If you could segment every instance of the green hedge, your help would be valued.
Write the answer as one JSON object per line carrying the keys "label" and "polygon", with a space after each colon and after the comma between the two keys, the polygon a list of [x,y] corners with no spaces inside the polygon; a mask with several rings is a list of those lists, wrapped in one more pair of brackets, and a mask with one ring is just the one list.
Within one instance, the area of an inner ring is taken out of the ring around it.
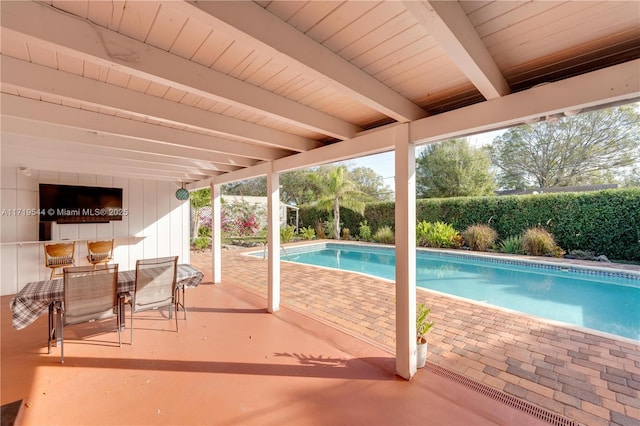
{"label": "green hedge", "polygon": [[[613,260],[640,261],[640,188],[577,193],[563,193],[517,196],[469,197],[416,200],[416,220],[429,222],[442,221],[450,224],[460,231],[473,224],[488,223],[497,231],[500,239],[520,234],[529,227],[541,224],[554,235],[559,246],[568,251],[576,249],[593,251],[597,255],[603,254]],[[364,217],[345,208],[340,209],[342,226],[349,228],[352,235],[356,236],[359,223],[366,218],[373,232],[386,225],[394,229],[394,202],[367,204]],[[328,212],[318,211],[312,207],[301,207],[300,212],[301,226],[313,226],[318,221],[327,220]]]}

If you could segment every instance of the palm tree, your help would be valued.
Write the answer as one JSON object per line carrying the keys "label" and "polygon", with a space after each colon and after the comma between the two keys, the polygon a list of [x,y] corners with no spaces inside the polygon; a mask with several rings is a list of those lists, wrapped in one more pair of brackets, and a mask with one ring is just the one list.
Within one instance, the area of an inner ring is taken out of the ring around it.
{"label": "palm tree", "polygon": [[333,211],[335,239],[340,239],[340,207],[342,206],[350,209],[360,214],[364,214],[365,204],[363,200],[368,197],[366,194],[358,190],[357,185],[352,181],[345,177],[345,166],[338,166],[329,171],[328,175],[320,177],[317,174],[315,179],[320,191],[319,198],[316,202],[317,207],[329,211]]}

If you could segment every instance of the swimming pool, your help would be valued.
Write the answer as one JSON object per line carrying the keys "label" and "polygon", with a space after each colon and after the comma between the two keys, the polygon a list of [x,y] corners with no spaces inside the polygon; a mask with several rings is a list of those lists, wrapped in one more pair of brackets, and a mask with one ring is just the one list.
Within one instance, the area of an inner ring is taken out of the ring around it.
{"label": "swimming pool", "polygon": [[[629,273],[546,263],[530,263],[519,260],[418,250],[416,266],[416,285],[420,287],[553,320],[634,339],[640,339],[640,275]],[[336,243],[323,243],[305,246],[289,247],[281,252],[281,260],[358,272],[395,281],[395,248]]]}

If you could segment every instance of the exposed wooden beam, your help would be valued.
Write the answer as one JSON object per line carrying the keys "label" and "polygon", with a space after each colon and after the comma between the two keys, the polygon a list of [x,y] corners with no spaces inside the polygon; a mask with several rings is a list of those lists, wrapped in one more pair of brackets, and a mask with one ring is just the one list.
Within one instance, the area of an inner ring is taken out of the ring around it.
{"label": "exposed wooden beam", "polygon": [[[568,79],[487,101],[434,116],[427,117],[410,123],[409,143],[421,144],[476,134],[518,125],[535,118],[565,111],[570,111],[625,101],[632,102],[640,99],[640,59]],[[274,170],[281,172],[393,150],[394,140],[391,134],[395,126],[369,131],[349,141],[343,141],[308,152],[294,155],[275,161]],[[239,172],[232,172],[207,180],[202,184],[207,185],[211,182],[226,183],[260,176],[266,173],[264,165],[257,167],[246,168]],[[202,183],[193,183],[194,187]]]}
{"label": "exposed wooden beam", "polygon": [[449,57],[476,87],[487,100],[507,95],[511,92],[508,84],[497,65],[459,3],[455,1],[404,1],[404,5],[427,30]]}
{"label": "exposed wooden beam", "polygon": [[84,161],[67,153],[52,151],[45,155],[40,151],[36,149],[9,146],[3,148],[3,156],[6,155],[23,165],[38,170],[59,171],[63,170],[68,173],[79,173],[95,175],[132,177],[156,180],[192,182],[204,179],[207,176],[187,172],[156,169],[143,169],[137,166],[110,164],[106,162],[102,162],[100,158],[95,158],[91,161]]}
{"label": "exposed wooden beam", "polygon": [[62,127],[49,123],[35,122],[18,118],[2,116],[2,130],[3,134],[23,135],[44,138],[54,141],[66,141],[91,147],[101,147],[116,151],[121,156],[127,156],[131,153],[137,153],[141,155],[155,155],[199,161],[210,162],[221,171],[230,171],[235,170],[239,167],[249,167],[256,164],[256,160],[223,154],[191,148],[169,145],[146,140],[132,139],[125,136],[102,134],[92,131],[67,127]]}
{"label": "exposed wooden beam", "polygon": [[188,60],[94,24],[89,21],[68,15],[42,3],[28,2],[6,2],[1,6],[3,36],[20,37],[26,41],[50,50],[56,50],[71,56],[172,87],[194,93],[209,99],[233,105],[307,129],[341,139],[348,139],[360,130],[357,126],[327,114]]}
{"label": "exposed wooden beam", "polygon": [[[383,129],[375,132],[369,132],[348,141],[343,141],[322,147],[315,150],[290,156],[273,162],[273,172],[281,173],[306,167],[310,167],[331,162],[346,160],[362,156],[393,150],[395,127],[403,124],[397,123],[391,126],[387,126]],[[266,162],[253,167],[224,174],[202,183],[197,183],[198,187],[207,186],[210,182],[221,184],[242,180],[264,175],[270,170]]]}
{"label": "exposed wooden beam", "polygon": [[[80,161],[87,161],[98,158],[100,163],[110,161],[116,164],[138,165],[140,168],[179,171],[207,176],[213,176],[237,169],[230,166],[223,166],[197,160],[164,156],[151,153],[144,153],[128,151],[124,152],[118,149],[58,140],[50,137],[41,137],[13,135],[6,132],[3,141],[3,146],[16,146],[20,148],[36,149],[40,152],[40,156],[47,156],[49,152],[62,153],[76,157]],[[221,166],[227,170],[220,170]]]}
{"label": "exposed wooden beam", "polygon": [[180,8],[189,16],[195,15],[197,19],[222,31],[262,52],[266,52],[283,63],[302,72],[373,109],[401,122],[407,122],[427,116],[426,112],[420,107],[333,52],[252,1],[224,1],[184,2],[166,1],[162,3],[172,8]]}
{"label": "exposed wooden beam", "polygon": [[0,98],[3,109],[3,116],[20,118],[28,120],[54,124],[66,127],[78,128],[108,134],[124,136],[161,143],[184,147],[194,148],[231,155],[262,160],[272,160],[286,156],[290,152],[211,136],[180,130],[99,113],[11,95],[2,94]]}
{"label": "exposed wooden beam", "polygon": [[640,59],[629,62],[516,93],[413,122],[410,127],[410,138],[412,142],[423,143],[445,140],[515,126],[538,118],[560,113],[586,109],[625,101],[630,102],[640,100]]}
{"label": "exposed wooden beam", "polygon": [[64,72],[11,57],[3,57],[1,64],[2,78],[2,86],[18,89],[26,89],[67,100],[77,101],[89,106],[112,109],[143,117],[150,117],[168,124],[186,126],[202,131],[212,132],[223,138],[230,136],[252,142],[298,152],[302,152],[321,146],[317,141],[230,117],[218,114],[131,90]]}

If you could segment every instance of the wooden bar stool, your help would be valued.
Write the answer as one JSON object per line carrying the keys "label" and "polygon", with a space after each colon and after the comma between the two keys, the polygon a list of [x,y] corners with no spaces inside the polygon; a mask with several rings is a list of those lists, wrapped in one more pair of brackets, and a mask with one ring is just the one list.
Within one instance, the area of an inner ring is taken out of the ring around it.
{"label": "wooden bar stool", "polygon": [[[50,279],[63,276],[63,268],[75,265],[75,242],[66,243],[44,244],[45,260],[45,266],[51,269]],[[59,268],[61,272],[57,272]]]}
{"label": "wooden bar stool", "polygon": [[87,258],[88,262],[92,264],[95,270],[97,265],[103,263],[105,265],[113,260],[113,253],[114,239],[107,241],[87,241],[87,248],[88,254]]}

